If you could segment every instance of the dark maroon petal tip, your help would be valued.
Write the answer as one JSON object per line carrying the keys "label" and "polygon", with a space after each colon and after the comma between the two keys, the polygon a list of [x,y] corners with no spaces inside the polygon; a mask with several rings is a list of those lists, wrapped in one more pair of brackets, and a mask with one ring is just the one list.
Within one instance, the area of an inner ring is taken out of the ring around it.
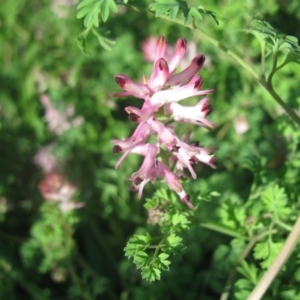
{"label": "dark maroon petal tip", "polygon": [[184,202],[190,202],[190,195],[186,194],[181,200]]}
{"label": "dark maroon petal tip", "polygon": [[133,113],[129,113],[129,117],[128,115],[129,120],[130,120],[134,122],[138,123],[140,119],[140,115],[139,117],[138,115]]}
{"label": "dark maroon petal tip", "polygon": [[181,197],[181,201],[189,206],[189,208],[194,209],[195,209],[195,208],[191,202],[190,201],[190,197],[187,193],[182,199]]}
{"label": "dark maroon petal tip", "polygon": [[204,55],[200,55],[200,57],[198,57],[197,61],[197,65],[200,67],[204,64],[205,60],[205,56]]}
{"label": "dark maroon petal tip", "polygon": [[119,153],[123,152],[123,150],[119,145],[115,145],[112,150],[113,153]]}
{"label": "dark maroon petal tip", "polygon": [[158,63],[158,66],[160,70],[161,71],[166,70],[164,69],[168,68],[168,65],[166,61],[162,58],[161,58]]}
{"label": "dark maroon petal tip", "polygon": [[187,41],[185,39],[181,39],[180,43],[180,47],[185,48],[186,48],[187,44]]}
{"label": "dark maroon petal tip", "polygon": [[171,150],[173,152],[178,152],[178,151],[180,148],[180,146],[176,145],[172,145]]}
{"label": "dark maroon petal tip", "polygon": [[190,163],[193,164],[197,164],[199,161],[197,157],[196,156],[192,156],[189,160]]}
{"label": "dark maroon petal tip", "polygon": [[206,102],[208,103],[204,103],[204,105],[202,107],[201,112],[206,112],[206,114],[207,116],[210,112],[211,114],[212,109],[212,105],[211,107],[210,103]]}
{"label": "dark maroon petal tip", "polygon": [[116,83],[122,88],[124,88],[126,84],[126,80],[124,78],[116,76],[115,79]]}
{"label": "dark maroon petal tip", "polygon": [[138,177],[134,180],[134,184],[136,185],[138,185],[144,180],[142,178]]}
{"label": "dark maroon petal tip", "polygon": [[200,77],[199,79],[195,81],[194,85],[194,89],[199,89],[201,86],[203,82],[203,79]]}

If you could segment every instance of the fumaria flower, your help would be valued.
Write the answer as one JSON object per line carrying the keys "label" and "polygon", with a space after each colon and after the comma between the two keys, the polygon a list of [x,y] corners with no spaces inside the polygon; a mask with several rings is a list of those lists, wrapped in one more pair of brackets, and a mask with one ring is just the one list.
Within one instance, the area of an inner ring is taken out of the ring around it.
{"label": "fumaria flower", "polygon": [[[196,74],[201,70],[205,60],[205,56],[201,54],[195,56],[187,67],[180,72],[175,73],[183,59],[187,49],[186,40],[182,38],[177,41],[175,51],[171,53],[164,37],[160,36],[157,41],[154,53],[147,52],[147,56],[154,60],[152,72],[149,78],[144,76],[141,83],[136,82],[124,74],[115,75],[116,82],[124,91],[113,93],[115,97],[131,96],[141,99],[142,103],[140,107],[129,106],[125,108],[129,119],[138,124],[131,137],[123,140],[111,140],[116,145],[112,148],[114,153],[123,153],[117,164],[117,169],[129,153],[135,153],[145,158],[139,170],[133,173],[129,179],[132,183],[130,189],[138,192],[138,197],[142,196],[144,186],[149,182],[153,182],[160,178],[179,195],[181,201],[193,209],[193,205],[190,201],[190,197],[185,191],[180,181],[184,169],[187,168],[194,180],[197,176],[192,166],[200,162],[215,168],[216,159],[213,154],[215,147],[202,147],[190,143],[190,133],[182,140],[178,137],[172,124],[173,122],[184,123],[190,123],[210,129],[214,129],[216,125],[205,118],[213,111],[208,97],[199,100],[197,104],[193,106],[182,105],[181,101],[187,98],[198,96],[206,96],[214,90],[200,90],[203,83],[202,77]],[[149,143],[150,136],[152,137]]]}

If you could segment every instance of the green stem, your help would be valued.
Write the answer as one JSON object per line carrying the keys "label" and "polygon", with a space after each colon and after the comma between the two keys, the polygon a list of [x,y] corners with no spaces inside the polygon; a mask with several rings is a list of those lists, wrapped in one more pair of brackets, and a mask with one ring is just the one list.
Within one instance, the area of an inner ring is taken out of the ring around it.
{"label": "green stem", "polygon": [[300,236],[300,214],[297,220],[283,246],[283,247],[278,255],[275,260],[263,276],[252,292],[246,300],[261,300],[266,291],[269,287],[276,276],[282,268],[284,264],[287,260],[297,243]]}
{"label": "green stem", "polygon": [[256,235],[251,239],[242,252],[239,256],[235,264],[231,270],[222,293],[221,296],[220,300],[227,300],[229,296],[232,285],[236,272],[237,266],[247,257],[251,250],[257,242],[266,236],[270,234],[272,234],[276,232],[275,228],[272,231],[268,230]]}
{"label": "green stem", "polygon": [[265,43],[263,42],[259,43],[261,44],[261,65],[262,77],[265,81]]}
{"label": "green stem", "polygon": [[153,257],[153,261],[157,256],[158,254],[160,249],[164,243],[166,241],[167,237],[164,237],[159,243],[156,247]]}
{"label": "green stem", "polygon": [[235,230],[225,226],[221,224],[208,222],[209,223],[201,223],[199,224],[200,226],[217,232],[228,235],[229,236],[236,238],[242,238],[242,236],[237,232]]}
{"label": "green stem", "polygon": [[292,229],[292,227],[279,220],[273,220],[274,223],[279,226],[283,228],[288,231],[291,231]]}

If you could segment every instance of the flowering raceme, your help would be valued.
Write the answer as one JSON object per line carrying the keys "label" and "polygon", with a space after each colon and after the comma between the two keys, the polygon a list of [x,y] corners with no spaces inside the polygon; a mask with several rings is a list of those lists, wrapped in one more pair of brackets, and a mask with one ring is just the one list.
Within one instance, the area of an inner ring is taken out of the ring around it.
{"label": "flowering raceme", "polygon": [[[115,75],[115,80],[124,91],[112,94],[115,96],[133,96],[143,100],[141,108],[130,106],[125,108],[130,120],[138,124],[131,137],[124,140],[111,140],[116,145],[112,148],[114,153],[123,153],[116,165],[117,169],[128,154],[133,153],[143,156],[144,160],[139,170],[132,174],[128,180],[132,181],[131,190],[138,191],[138,197],[142,196],[144,186],[149,182],[153,182],[158,178],[162,178],[179,196],[182,202],[186,203],[190,208],[194,208],[179,179],[183,173],[184,167],[188,169],[191,175],[195,180],[196,174],[192,165],[202,162],[215,168],[215,157],[211,154],[215,149],[214,147],[204,148],[190,143],[189,134],[181,141],[178,137],[171,123],[175,121],[181,124],[190,123],[210,129],[214,129],[216,125],[205,118],[212,110],[208,97],[202,99],[194,106],[184,106],[178,103],[183,99],[195,96],[204,96],[213,92],[213,90],[199,90],[203,82],[201,76],[197,75],[204,63],[205,57],[201,54],[194,57],[189,66],[179,73],[175,73],[178,66],[185,54],[187,47],[186,40],[182,38],[177,41],[174,54],[166,56],[166,39],[161,35],[156,42],[155,58],[150,78],[143,77],[142,83],[136,83],[127,76],[122,74]],[[151,142],[147,141],[151,135]]]}

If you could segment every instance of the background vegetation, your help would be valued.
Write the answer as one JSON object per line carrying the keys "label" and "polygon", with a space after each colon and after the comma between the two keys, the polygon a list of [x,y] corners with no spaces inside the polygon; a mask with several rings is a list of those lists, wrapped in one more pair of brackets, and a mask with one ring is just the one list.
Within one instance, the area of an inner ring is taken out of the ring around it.
{"label": "background vegetation", "polygon": [[[111,11],[108,20],[99,27],[84,33],[83,21],[76,18],[78,1],[66,0],[2,0],[0,11],[0,299],[152,299],[245,299],[278,254],[299,214],[300,158],[299,146],[300,132],[297,125],[263,87],[224,51],[203,37],[200,32],[122,5],[118,6],[118,14]],[[169,44],[173,44],[182,36],[200,52],[206,54],[206,63],[200,74],[204,79],[204,89],[215,88],[215,93],[210,96],[213,110],[209,118],[219,126],[211,133],[190,125],[180,127],[181,134],[192,129],[194,139],[207,146],[217,146],[217,171],[201,165],[197,170],[200,178],[183,183],[197,209],[192,213],[161,183],[149,184],[142,199],[128,189],[127,177],[139,167],[139,157],[129,156],[117,171],[114,167],[119,156],[113,153],[111,139],[129,137],[135,125],[127,119],[124,107],[140,103],[131,98],[114,99],[110,94],[120,89],[114,81],[115,74],[123,73],[137,80],[151,71],[151,63],[144,61],[141,44],[147,37],[165,35]],[[189,6],[202,6],[216,14],[219,25],[205,13],[199,27],[210,36],[236,53],[259,74],[261,73],[261,48],[259,39],[245,30],[257,19],[268,21],[277,31],[300,38],[300,6],[298,0],[198,1],[187,1]],[[273,282],[264,299],[300,299],[299,245]],[[131,256],[128,246],[135,244],[133,234],[143,248],[147,248],[147,233],[152,237],[162,234],[169,238],[168,257],[160,257],[159,273],[149,275],[143,268],[148,265],[134,257],[135,264],[125,256],[123,250],[127,244],[126,255]],[[277,94],[299,115],[300,98],[299,91],[300,67],[292,61],[274,75],[273,84]],[[166,212],[171,221],[160,226],[149,219],[149,211],[166,199],[172,203],[173,210]],[[265,70],[267,75],[273,72],[272,47],[266,46]],[[128,2],[147,10],[152,1],[147,0]],[[161,279],[150,283],[143,279],[136,265],[141,268],[145,278],[149,280]],[[279,55],[279,64],[285,60],[286,51]],[[77,35],[81,49],[76,44]]]}

